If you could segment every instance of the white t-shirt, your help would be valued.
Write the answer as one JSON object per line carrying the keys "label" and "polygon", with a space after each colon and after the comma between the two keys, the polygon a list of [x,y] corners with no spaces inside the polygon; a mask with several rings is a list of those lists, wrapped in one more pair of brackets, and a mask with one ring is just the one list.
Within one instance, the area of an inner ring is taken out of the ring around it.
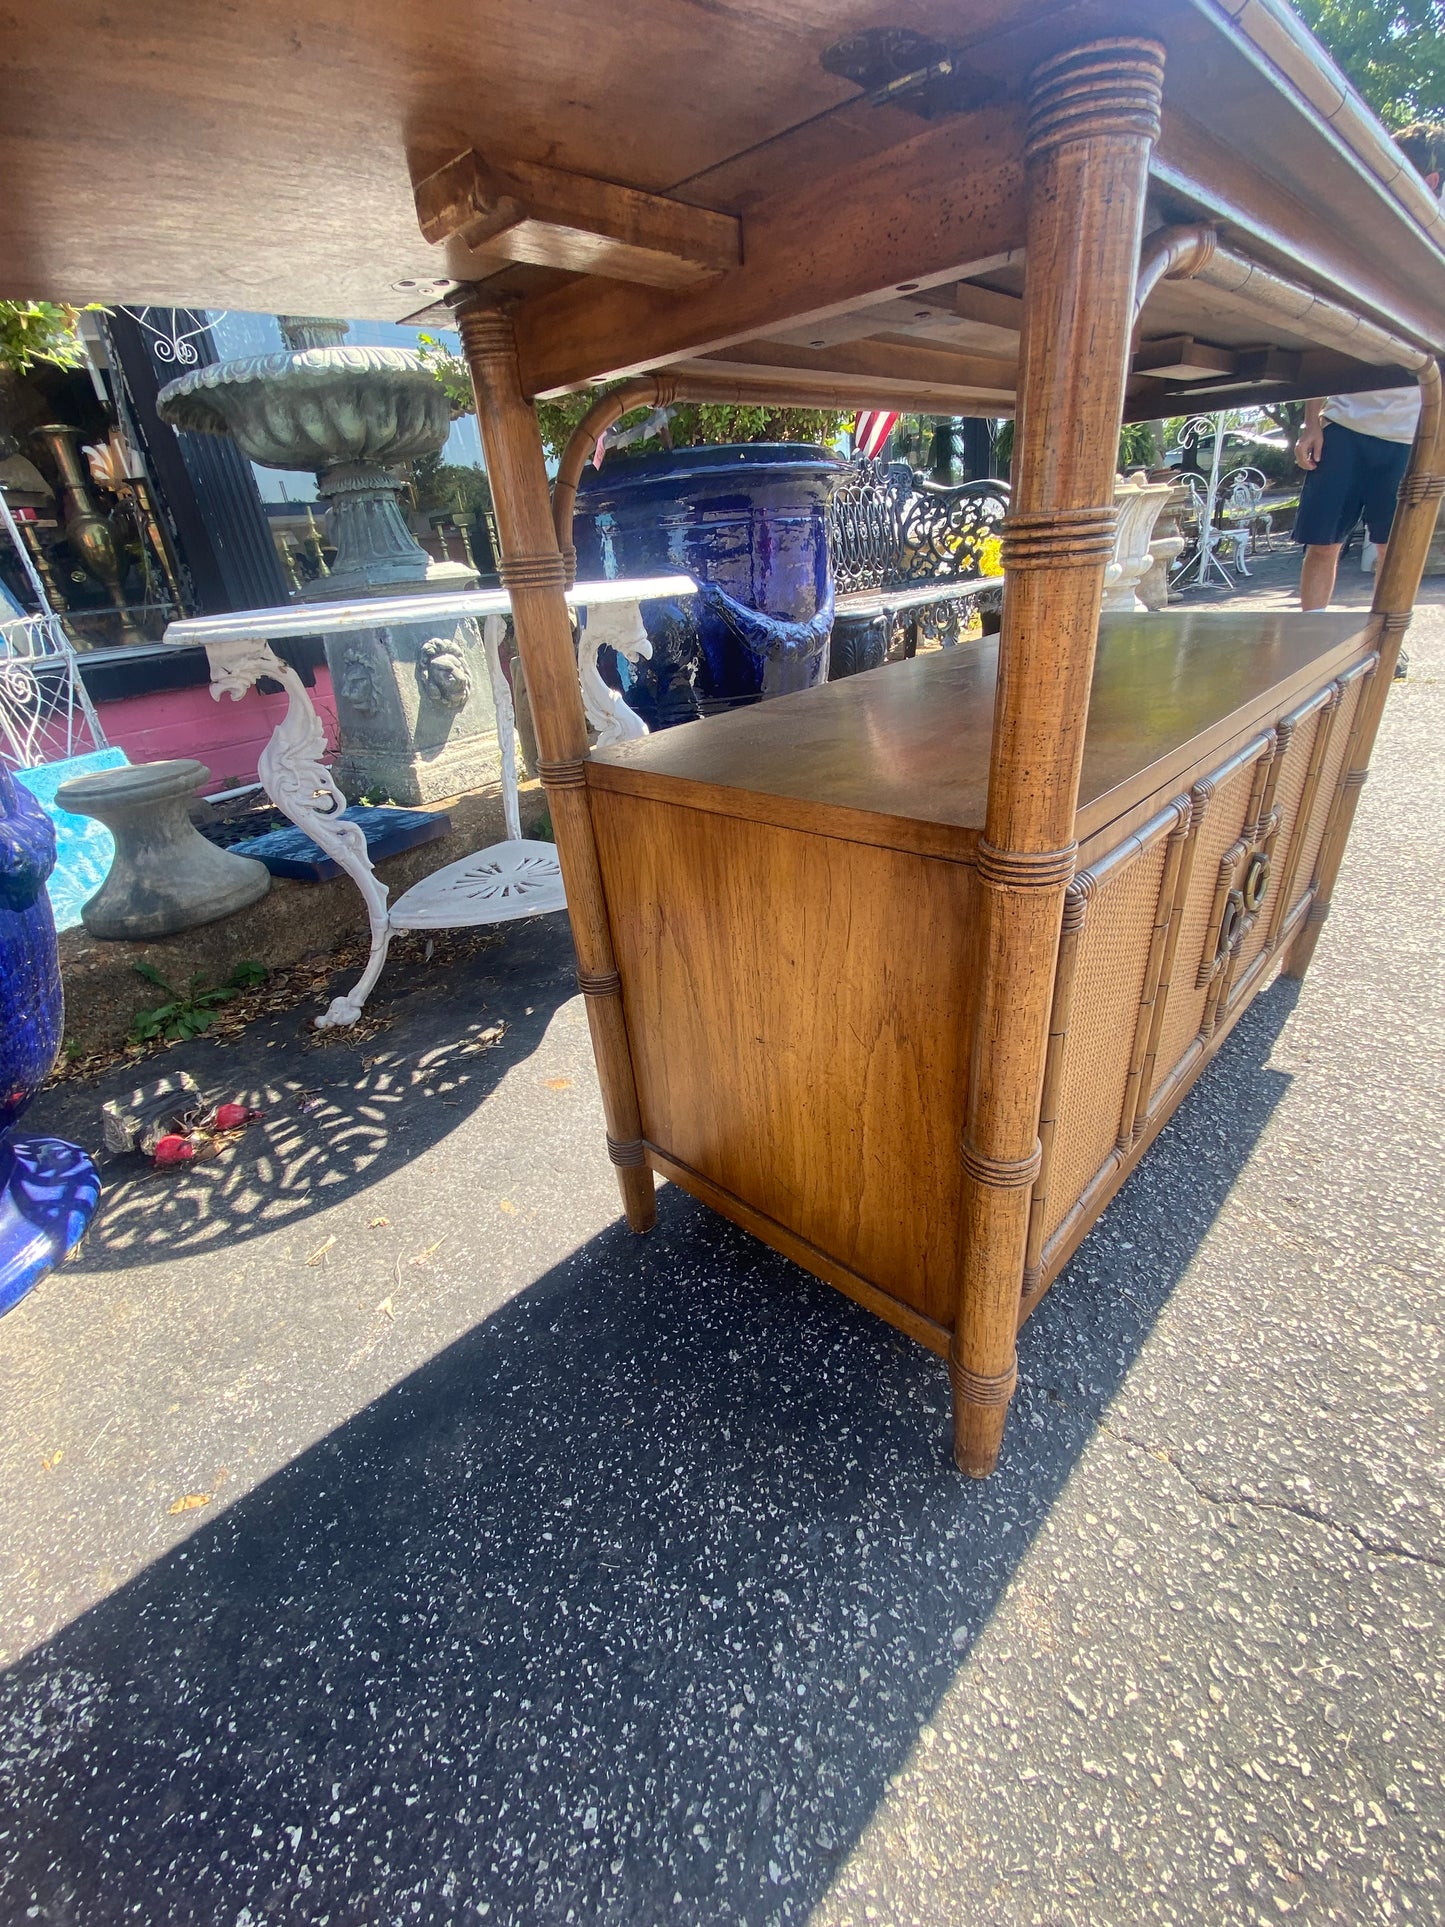
{"label": "white t-shirt", "polygon": [[1392,442],[1409,443],[1414,440],[1420,409],[1420,391],[1417,385],[1386,390],[1368,391],[1329,398],[1323,411],[1323,420],[1336,422],[1356,432]]}

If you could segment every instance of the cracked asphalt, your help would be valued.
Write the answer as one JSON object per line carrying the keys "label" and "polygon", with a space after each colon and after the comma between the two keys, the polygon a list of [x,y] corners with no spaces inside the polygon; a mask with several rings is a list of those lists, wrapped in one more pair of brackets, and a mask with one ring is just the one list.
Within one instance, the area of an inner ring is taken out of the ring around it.
{"label": "cracked asphalt", "polygon": [[[450,970],[387,979],[373,1031],[318,1045],[296,1012],[166,1060],[268,1113],[224,1158],[160,1179],[114,1163],[87,1247],[0,1326],[0,1921],[56,1923],[585,1923],[1050,1924],[1438,1921],[1444,1917],[1442,1260],[1445,1256],[1440,907],[1445,876],[1445,584],[1431,587],[1410,639],[1411,678],[1394,689],[1345,874],[1310,977],[1260,999],[1026,1329],[1002,1470],[980,1486],[950,1471],[942,1363],[666,1186],[656,1235],[639,1244],[620,1225],[568,943],[555,921],[515,927]],[[31,1121],[93,1144],[118,1076],[46,1092]],[[1254,585],[1260,602],[1283,597],[1281,563]]]}

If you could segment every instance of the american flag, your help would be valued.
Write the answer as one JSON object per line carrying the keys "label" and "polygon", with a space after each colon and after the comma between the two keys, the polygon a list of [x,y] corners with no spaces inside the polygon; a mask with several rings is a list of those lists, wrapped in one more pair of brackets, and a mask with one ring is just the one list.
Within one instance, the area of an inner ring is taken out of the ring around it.
{"label": "american flag", "polygon": [[899,417],[897,413],[863,412],[857,416],[853,434],[855,452],[860,453],[871,460],[878,456],[886,444],[889,434]]}

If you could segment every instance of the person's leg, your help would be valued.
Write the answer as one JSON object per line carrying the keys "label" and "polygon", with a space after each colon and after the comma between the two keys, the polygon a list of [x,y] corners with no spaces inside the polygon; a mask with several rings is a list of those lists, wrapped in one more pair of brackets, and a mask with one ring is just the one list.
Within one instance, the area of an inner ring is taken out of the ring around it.
{"label": "person's leg", "polygon": [[1336,542],[1331,544],[1313,544],[1305,546],[1300,581],[1300,601],[1302,611],[1309,612],[1327,608],[1334,592],[1339,558],[1343,544]]}
{"label": "person's leg", "polygon": [[1325,609],[1333,596],[1339,559],[1343,544],[1360,513],[1365,487],[1359,464],[1359,444],[1366,439],[1335,422],[1325,422],[1322,450],[1315,468],[1306,474],[1291,539],[1304,549],[1300,588],[1301,608],[1306,611]]}
{"label": "person's leg", "polygon": [[1378,548],[1377,571],[1382,566],[1395,511],[1399,487],[1408,463],[1411,444],[1392,442],[1373,437],[1365,439],[1369,445],[1363,478],[1365,483],[1362,510],[1368,535]]}
{"label": "person's leg", "polygon": [[[1383,569],[1400,485],[1409,459],[1410,445],[1373,439],[1376,445],[1370,450],[1369,475],[1364,510],[1367,531],[1377,545],[1376,576]],[[1409,673],[1409,655],[1400,648],[1393,673],[1396,679],[1404,679]]]}

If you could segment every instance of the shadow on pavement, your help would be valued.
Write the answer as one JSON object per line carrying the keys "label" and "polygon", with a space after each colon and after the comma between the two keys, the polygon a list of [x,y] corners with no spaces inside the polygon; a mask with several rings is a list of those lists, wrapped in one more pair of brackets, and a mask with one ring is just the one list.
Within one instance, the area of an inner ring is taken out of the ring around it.
{"label": "shadow on pavement", "polygon": [[[435,983],[385,976],[366,1014],[382,1020],[405,1002],[405,1048],[392,1048],[384,1031],[313,1033],[311,1005],[274,1022],[254,1024],[239,1038],[197,1040],[90,1082],[46,1090],[26,1114],[24,1129],[72,1139],[99,1157],[103,1198],[84,1245],[87,1269],[104,1272],[232,1247],[345,1201],[383,1179],[449,1134],[485,1101],[505,1074],[536,1049],[558,1007],[577,993],[573,955],[561,918],[546,918],[508,928],[498,949],[483,949]],[[204,1095],[242,1099],[266,1113],[218,1157],[175,1170],[156,1170],[138,1156],[106,1158],[101,1151],[102,1102],[181,1068],[191,1071]]]}
{"label": "shadow on pavement", "polygon": [[0,1776],[13,1809],[4,1918],[45,1922],[413,1922],[801,1922],[818,1899],[989,1616],[1281,1097],[1288,1079],[1265,1063],[1293,1000],[1284,986],[1259,1002],[1022,1336],[1020,1385],[999,1474],[981,1486],[960,1480],[946,1460],[948,1390],[944,1365],[669,1187],[651,1240],[612,1228],[14,1669],[0,1685]]}

